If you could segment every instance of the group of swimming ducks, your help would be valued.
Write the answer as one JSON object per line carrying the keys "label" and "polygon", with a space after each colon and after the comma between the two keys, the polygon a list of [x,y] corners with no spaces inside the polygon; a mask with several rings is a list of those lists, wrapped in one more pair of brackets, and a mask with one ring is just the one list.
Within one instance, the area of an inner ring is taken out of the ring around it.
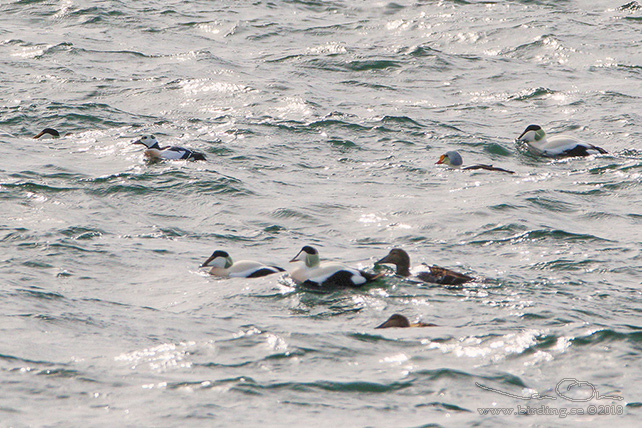
{"label": "group of swimming ducks", "polygon": [[[303,265],[289,272],[289,276],[298,284],[310,289],[324,290],[340,288],[357,288],[372,282],[381,277],[383,273],[375,274],[333,262],[321,262],[319,252],[311,246],[304,246],[289,263],[303,262]],[[211,267],[210,274],[220,277],[256,278],[279,273],[286,272],[284,268],[268,265],[254,260],[243,260],[235,262],[227,252],[217,249],[200,267]],[[473,277],[436,266],[431,266],[428,271],[419,273],[414,276],[418,281],[445,285],[456,286],[473,280]],[[396,268],[396,275],[406,278],[413,276],[410,270],[410,258],[404,250],[396,248],[390,251],[388,255],[376,262],[375,265],[386,264],[393,264]]]}
{"label": "group of swimming ducks", "polygon": [[[581,141],[574,137],[561,135],[549,137],[539,125],[529,125],[515,141],[525,143],[529,151],[537,155],[548,157],[562,157],[585,156],[596,154],[607,154],[606,150],[588,143]],[[154,135],[146,135],[132,143],[146,147],[144,154],[149,160],[189,160],[194,161],[207,160],[203,153],[187,148],[175,146],[168,146],[162,147]],[[456,168],[463,166],[462,156],[456,151],[448,151],[440,157],[437,163]],[[475,170],[479,169],[509,173],[515,173],[508,170],[483,164],[462,167],[463,170]],[[52,128],[46,128],[34,137],[35,139],[44,138],[55,138],[60,137],[60,133]]]}
{"label": "group of swimming ducks", "polygon": [[[331,290],[345,288],[358,288],[370,283],[382,277],[383,273],[371,273],[336,262],[321,262],[318,251],[310,246],[304,246],[289,262],[303,262],[303,265],[296,268],[289,273],[290,278],[299,285],[308,290]],[[394,248],[387,255],[374,264],[393,264],[396,268],[396,275],[419,282],[438,284],[449,286],[459,286],[476,278],[437,266],[430,266],[427,270],[413,275],[410,270],[410,257],[404,249]],[[282,267],[267,265],[258,261],[248,260],[242,260],[235,262],[227,252],[217,249],[200,267],[211,267],[210,274],[224,278],[256,278],[286,272]],[[403,315],[395,314],[377,328],[404,327],[421,327],[434,326],[434,324],[417,323],[411,324]]]}
{"label": "group of swimming ducks", "polygon": [[[324,290],[340,288],[357,288],[372,282],[383,276],[383,273],[370,273],[338,263],[322,263],[317,250],[310,246],[304,246],[290,262],[303,262],[303,265],[289,272],[289,276],[298,284],[309,289]],[[607,153],[605,149],[580,141],[574,137],[564,136],[548,137],[543,129],[538,125],[529,125],[516,141],[525,144],[532,153],[545,157],[582,156]],[[437,266],[429,267],[427,271],[417,273],[413,276],[410,271],[410,258],[403,249],[395,248],[374,264],[393,264],[396,268],[396,275],[421,282],[439,284],[447,286],[459,286],[475,278]],[[281,267],[266,265],[258,261],[244,260],[234,262],[228,253],[217,249],[200,267],[211,267],[210,274],[221,277],[255,278],[285,272]],[[146,135],[132,143],[146,147],[145,157],[155,160],[207,160],[204,154],[190,149],[174,146],[161,147],[154,135]],[[411,323],[401,314],[394,314],[385,322],[375,328],[405,327],[427,327],[435,324]],[[449,151],[442,155],[437,163],[457,168],[463,165],[462,157],[457,151]],[[480,169],[513,174],[513,171],[482,164],[461,168],[465,170],[475,170]],[[33,138],[55,138],[60,136],[59,132],[51,128],[47,128]]]}

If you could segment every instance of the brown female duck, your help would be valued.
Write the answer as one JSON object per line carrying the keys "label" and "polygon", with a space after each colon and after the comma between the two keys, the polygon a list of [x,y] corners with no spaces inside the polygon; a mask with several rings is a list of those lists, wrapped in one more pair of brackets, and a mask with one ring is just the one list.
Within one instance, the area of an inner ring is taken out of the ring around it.
{"label": "brown female duck", "polygon": [[[459,285],[473,280],[474,278],[470,276],[452,271],[448,269],[437,266],[430,266],[428,272],[421,272],[416,275],[417,278],[424,282],[448,285]],[[403,249],[396,248],[391,250],[387,256],[376,262],[376,264],[392,264],[396,266],[396,274],[405,277],[409,277],[412,275],[410,271],[410,259],[407,253]]]}

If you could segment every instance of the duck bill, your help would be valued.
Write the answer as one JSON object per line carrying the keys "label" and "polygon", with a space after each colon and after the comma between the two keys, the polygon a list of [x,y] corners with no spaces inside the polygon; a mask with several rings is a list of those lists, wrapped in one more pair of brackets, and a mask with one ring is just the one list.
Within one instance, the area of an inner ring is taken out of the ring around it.
{"label": "duck bill", "polygon": [[399,322],[395,319],[391,317],[383,323],[375,328],[376,329],[391,328],[402,327]]}
{"label": "duck bill", "polygon": [[137,144],[141,145],[145,145],[146,146],[142,141],[142,139],[141,141],[140,139],[135,141],[131,144],[133,145],[137,145]]}
{"label": "duck bill", "polygon": [[299,251],[296,256],[289,261],[291,263],[295,262],[300,261],[298,258],[303,250]]}
{"label": "duck bill", "polygon": [[390,320],[387,320],[387,321],[376,327],[374,328],[376,329],[380,329],[394,327],[391,324]]}
{"label": "duck bill", "polygon": [[436,163],[437,164],[443,164],[446,157],[445,155],[441,155],[439,159]]}
{"label": "duck bill", "polygon": [[201,268],[206,267],[208,267],[209,263],[216,257],[213,255],[212,255],[200,266]]}
{"label": "duck bill", "polygon": [[391,263],[391,261],[389,259],[389,255],[386,256],[380,260],[374,263],[377,265],[380,264],[384,264]]}

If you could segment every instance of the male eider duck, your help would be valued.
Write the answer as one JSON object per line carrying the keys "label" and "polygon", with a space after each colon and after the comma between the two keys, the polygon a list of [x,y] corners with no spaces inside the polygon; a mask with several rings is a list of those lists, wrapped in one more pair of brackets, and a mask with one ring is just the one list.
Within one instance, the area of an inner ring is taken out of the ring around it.
{"label": "male eider duck", "polygon": [[383,323],[374,329],[393,328],[398,328],[421,327],[435,327],[437,324],[419,322],[415,323],[410,323],[408,319],[404,316],[400,314],[393,314]]}
{"label": "male eider duck", "polygon": [[[424,282],[448,285],[459,285],[473,280],[475,278],[462,274],[458,273],[448,269],[436,266],[431,266],[429,272],[421,272],[416,275],[417,278]],[[376,262],[376,264],[392,264],[396,266],[396,274],[403,277],[409,277],[412,275],[410,271],[410,259],[406,251],[396,248],[391,250],[387,256]]]}
{"label": "male eider duck", "polygon": [[353,288],[362,286],[379,278],[383,274],[372,274],[353,268],[347,267],[338,263],[320,263],[319,254],[317,250],[310,246],[304,246],[300,251],[290,262],[304,261],[304,266],[298,268],[292,271],[290,275],[294,281],[304,286],[312,288],[344,288],[349,287]]}
{"label": "male eider duck", "polygon": [[[456,168],[462,166],[463,162],[461,155],[456,151],[449,151],[444,154],[440,156],[440,158],[435,164],[444,164],[448,166]],[[482,169],[490,171],[495,171],[508,173],[512,174],[515,172],[500,168],[494,167],[491,165],[479,164],[462,168],[462,170],[473,170]]]}
{"label": "male eider duck", "polygon": [[586,143],[580,141],[574,137],[559,135],[548,138],[544,130],[538,125],[529,125],[516,141],[526,143],[530,151],[536,154],[547,157],[570,156],[586,156],[596,154],[606,154],[607,151],[599,147]]}
{"label": "male eider duck", "polygon": [[210,274],[221,277],[231,277],[254,278],[265,276],[286,271],[279,267],[266,265],[256,261],[246,260],[242,260],[235,263],[226,251],[216,250],[200,267],[212,266]]}
{"label": "male eider duck", "polygon": [[147,135],[134,142],[133,144],[140,144],[146,146],[145,156],[149,158],[158,160],[162,159],[167,160],[206,160],[205,154],[181,147],[172,146],[170,147],[161,147],[156,139],[154,135]]}
{"label": "male eider duck", "polygon": [[[45,128],[39,133],[32,138],[35,139],[49,139],[58,138],[62,135],[56,130],[52,128]],[[65,135],[70,135],[69,133]]]}

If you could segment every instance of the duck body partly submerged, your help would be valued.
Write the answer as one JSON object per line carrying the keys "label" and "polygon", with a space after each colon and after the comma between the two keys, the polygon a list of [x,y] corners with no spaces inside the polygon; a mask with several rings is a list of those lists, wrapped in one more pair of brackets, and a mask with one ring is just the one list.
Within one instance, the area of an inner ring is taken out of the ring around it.
{"label": "duck body partly submerged", "polygon": [[221,277],[230,277],[253,278],[261,277],[285,271],[285,269],[275,266],[269,266],[259,262],[250,260],[243,260],[234,262],[226,251],[216,250],[200,267],[212,266],[210,274]]}
{"label": "duck body partly submerged", "polygon": [[66,137],[72,135],[72,133],[68,132],[64,134],[64,136],[58,131],[56,129],[50,128],[45,128],[40,132],[33,137],[33,139],[56,139],[62,137]]}
{"label": "duck body partly submerged", "polygon": [[358,288],[379,278],[382,274],[373,274],[366,272],[337,263],[320,263],[319,255],[317,250],[309,246],[305,246],[301,250],[290,262],[303,261],[305,266],[294,269],[290,274],[291,278],[299,284],[309,288],[321,288],[325,289],[340,288]]}
{"label": "duck body partly submerged", "polygon": [[[449,151],[444,154],[440,156],[440,158],[435,164],[444,164],[451,167],[455,168],[459,168],[463,165],[463,160],[460,154],[456,151]],[[513,174],[515,172],[501,168],[495,167],[491,165],[481,164],[460,168],[464,170],[479,170],[479,169],[491,171],[502,172]]]}
{"label": "duck body partly submerged", "polygon": [[159,160],[207,160],[204,154],[193,150],[181,147],[175,146],[161,147],[154,135],[148,135],[141,138],[132,144],[141,144],[148,148],[145,151],[145,156],[150,159]]}
{"label": "duck body partly submerged", "polygon": [[[437,266],[429,266],[429,271],[420,272],[414,276],[423,282],[447,285],[460,285],[475,279],[470,276],[453,271],[449,269]],[[407,253],[403,249],[396,248],[391,250],[387,256],[376,262],[376,264],[392,264],[396,266],[396,274],[406,278],[413,276],[410,270],[410,259]]]}
{"label": "duck body partly submerged", "polygon": [[40,132],[33,137],[33,139],[47,139],[58,138],[60,137],[60,133],[56,130],[52,128],[45,128]]}
{"label": "duck body partly submerged", "polygon": [[588,143],[583,142],[576,138],[571,136],[559,135],[549,137],[539,125],[529,125],[521,135],[517,139],[517,141],[525,143],[530,151],[535,154],[546,157],[566,157],[587,156],[597,154],[607,154],[608,152],[602,148]]}

